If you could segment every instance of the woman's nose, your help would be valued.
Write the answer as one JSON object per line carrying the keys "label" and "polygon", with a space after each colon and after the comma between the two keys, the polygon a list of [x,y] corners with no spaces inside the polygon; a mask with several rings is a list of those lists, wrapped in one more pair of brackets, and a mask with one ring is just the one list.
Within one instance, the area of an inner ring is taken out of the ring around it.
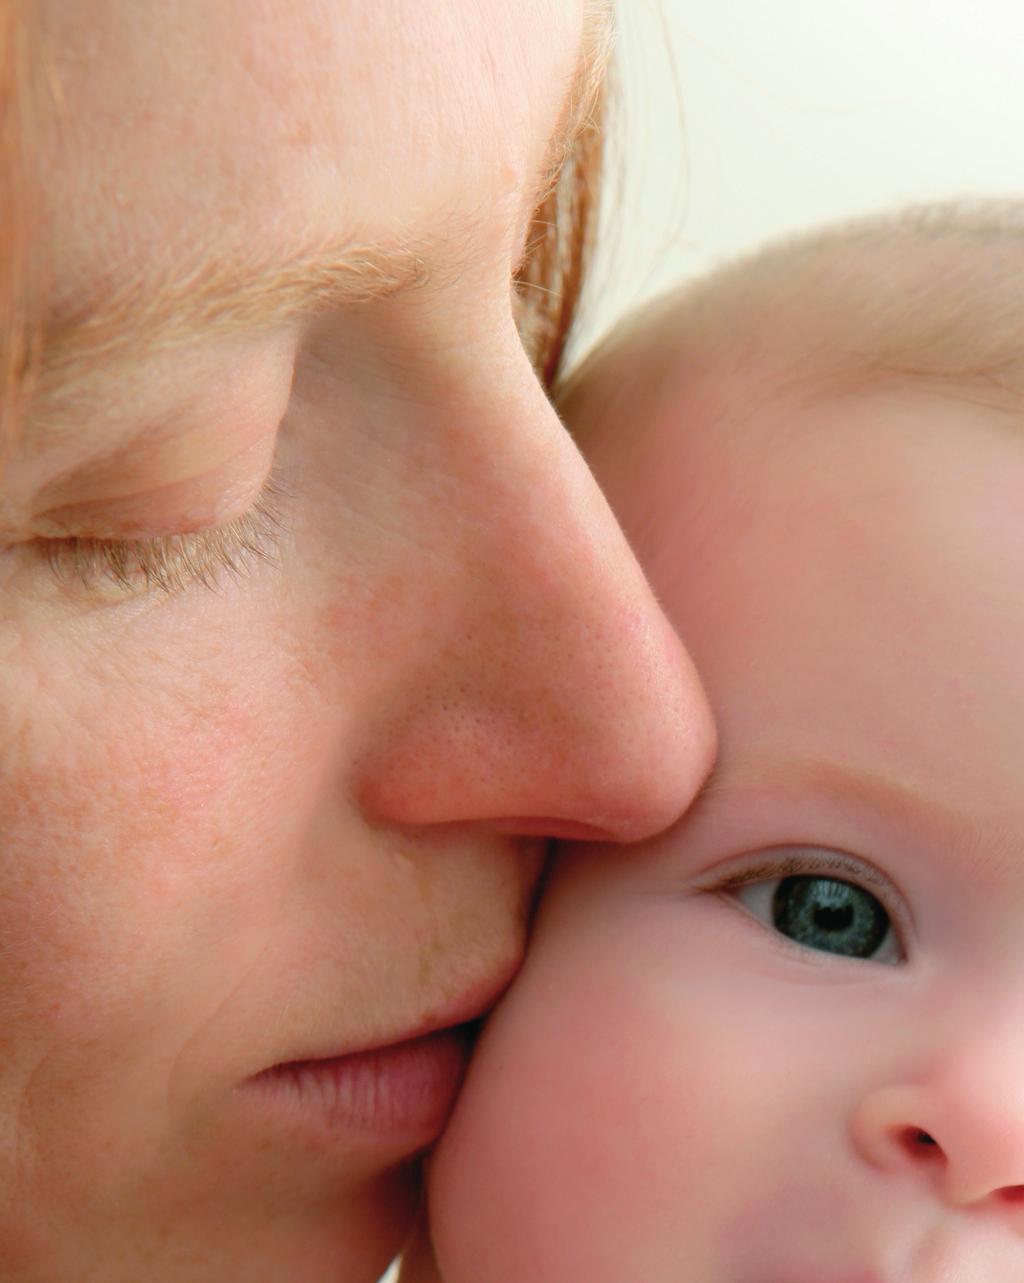
{"label": "woman's nose", "polygon": [[870,1164],[884,1171],[904,1174],[925,1184],[947,1205],[963,1208],[989,1208],[1010,1214],[1024,1233],[1024,1084],[1019,1077],[996,1072],[998,1065],[979,1065],[977,1053],[969,1067],[962,1062],[948,1072],[922,1083],[891,1084],[875,1090],[862,1101],[853,1118],[853,1138],[861,1154]]}
{"label": "woman's nose", "polygon": [[513,833],[615,841],[634,841],[664,829],[686,809],[711,766],[715,743],[712,719],[691,660],[661,611],[588,469],[537,387],[530,414],[499,415],[500,437],[446,441],[445,508],[431,512],[430,549],[412,593],[418,629],[401,670],[401,688],[371,750],[363,757],[358,789],[362,807],[373,820],[404,825],[474,824]]}

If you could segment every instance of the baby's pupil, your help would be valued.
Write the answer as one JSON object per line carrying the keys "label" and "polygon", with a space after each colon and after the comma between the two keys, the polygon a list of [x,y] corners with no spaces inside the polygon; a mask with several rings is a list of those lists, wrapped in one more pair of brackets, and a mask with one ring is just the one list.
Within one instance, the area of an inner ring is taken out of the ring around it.
{"label": "baby's pupil", "polygon": [[864,959],[872,957],[886,938],[890,924],[887,912],[874,896],[856,885],[827,877],[802,875],[783,878],[773,896],[773,919],[775,927],[784,935],[807,947]]}

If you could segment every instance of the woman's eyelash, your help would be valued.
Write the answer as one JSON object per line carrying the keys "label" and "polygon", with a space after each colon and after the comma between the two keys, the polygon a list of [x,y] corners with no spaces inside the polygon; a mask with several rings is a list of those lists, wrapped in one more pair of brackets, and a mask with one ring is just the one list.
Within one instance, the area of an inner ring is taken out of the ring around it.
{"label": "woman's eyelash", "polygon": [[188,533],[131,540],[74,537],[40,540],[40,549],[53,573],[63,582],[77,582],[93,588],[106,583],[126,593],[140,595],[154,590],[171,596],[196,583],[213,590],[224,573],[239,578],[261,563],[275,559],[284,531],[280,510],[288,492],[273,471],[250,508],[236,519],[222,526]]}

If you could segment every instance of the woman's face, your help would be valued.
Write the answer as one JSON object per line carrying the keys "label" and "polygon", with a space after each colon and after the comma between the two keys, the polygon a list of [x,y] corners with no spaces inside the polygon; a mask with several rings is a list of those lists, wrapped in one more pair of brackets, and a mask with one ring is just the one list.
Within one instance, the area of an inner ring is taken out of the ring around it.
{"label": "woman's face", "polygon": [[[708,765],[713,734],[687,659],[659,613],[599,494],[536,382],[515,332],[510,281],[586,50],[580,0],[322,3],[103,0],[88,6],[43,5],[52,70],[37,124],[50,287],[49,372],[0,489],[0,1232],[5,1278],[40,1280],[372,1281],[402,1241],[417,1194],[411,1159],[439,1133],[462,1067],[457,1037],[412,1038],[469,1021],[490,1005],[517,967],[541,841],[550,834],[633,840],[666,826],[688,801]],[[333,1064],[256,1077],[273,1066],[337,1058]],[[272,494],[257,498],[273,462]]]}

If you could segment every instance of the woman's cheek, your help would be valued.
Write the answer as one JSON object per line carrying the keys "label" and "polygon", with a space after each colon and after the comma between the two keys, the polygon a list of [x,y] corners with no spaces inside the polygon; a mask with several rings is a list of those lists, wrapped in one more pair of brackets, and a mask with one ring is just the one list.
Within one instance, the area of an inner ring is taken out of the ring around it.
{"label": "woman's cheek", "polygon": [[240,853],[262,847],[261,831],[273,825],[273,797],[285,782],[274,780],[285,764],[259,751],[275,715],[252,694],[262,673],[249,671],[242,686],[225,654],[192,645],[183,655],[175,629],[139,649],[128,635],[82,651],[82,643],[40,636],[30,653],[22,647],[0,676],[0,933],[0,990],[5,994],[3,1024],[22,1014],[38,1036],[95,1037],[106,1021],[135,1020],[158,1005],[161,977],[184,969],[190,943],[195,946],[247,873]]}

